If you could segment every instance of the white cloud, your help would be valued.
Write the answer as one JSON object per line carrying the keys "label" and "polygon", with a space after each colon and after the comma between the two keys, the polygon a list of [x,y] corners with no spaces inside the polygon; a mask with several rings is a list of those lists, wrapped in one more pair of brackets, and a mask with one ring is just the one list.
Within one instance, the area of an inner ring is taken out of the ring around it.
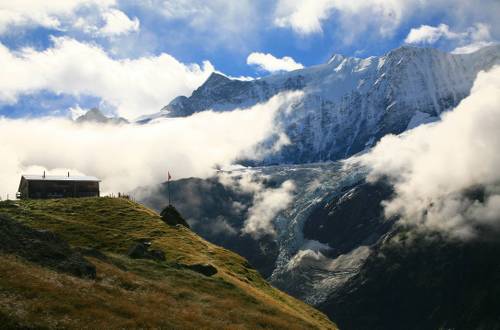
{"label": "white cloud", "polygon": [[120,35],[140,30],[139,29],[140,21],[136,18],[131,20],[126,14],[119,10],[111,9],[102,14],[105,21],[105,25],[100,29],[100,34],[108,36],[113,36]]}
{"label": "white cloud", "polygon": [[293,58],[287,56],[280,58],[276,58],[271,54],[267,54],[256,52],[252,52],[247,58],[247,64],[252,65],[256,65],[262,70],[270,72],[285,71],[291,71],[303,68],[302,64],[296,62]]}
{"label": "white cloud", "polygon": [[292,204],[294,198],[295,184],[293,180],[288,180],[282,183],[279,187],[275,188],[266,187],[264,181],[268,178],[265,176],[256,176],[249,172],[236,172],[236,174],[232,173],[223,173],[218,176],[220,182],[224,185],[243,192],[250,193],[253,195],[253,204],[248,210],[248,216],[241,231],[242,233],[251,235],[253,238],[258,239],[266,235],[276,236],[276,232],[274,226],[273,221],[279,213]]}
{"label": "white cloud", "polygon": [[496,44],[494,43],[496,42],[488,41],[478,41],[466,45],[464,46],[460,46],[456,48],[451,52],[454,54],[467,54],[475,52],[482,48]]}
{"label": "white cloud", "polygon": [[116,0],[53,0],[49,1],[27,0],[17,0],[15,1],[3,1],[0,5],[0,34],[8,32],[14,28],[34,27],[39,26],[47,28],[63,30],[73,29],[77,29],[87,33],[95,33],[106,37],[120,35],[139,30],[139,21],[137,18],[131,19],[123,12],[116,8]]}
{"label": "white cloud", "polygon": [[406,43],[423,43],[432,44],[436,42],[441,38],[450,39],[454,39],[463,38],[468,34],[461,33],[451,32],[449,26],[445,24],[441,24],[436,27],[431,26],[427,25],[422,25],[418,28],[412,28],[405,40]]}
{"label": "white cloud", "polygon": [[475,25],[469,28],[467,32],[468,32],[472,41],[478,41],[487,40],[491,39],[490,26],[486,24],[480,23],[476,23]]}
{"label": "white cloud", "polygon": [[165,53],[156,56],[119,60],[113,59],[100,47],[67,38],[54,38],[54,47],[41,51],[26,49],[15,53],[0,44],[0,61],[3,65],[0,69],[0,102],[15,103],[19,95],[37,92],[42,90],[73,95],[93,95],[116,107],[119,115],[130,118],[157,111],[174,97],[188,94],[204,82],[215,68],[208,62],[204,62],[202,67],[196,64],[184,64]]}
{"label": "white cloud", "polygon": [[17,0],[15,1],[2,1],[0,4],[0,33],[6,32],[8,28],[14,26],[37,25],[49,28],[57,28],[61,26],[60,17],[69,16],[76,10],[84,6],[96,6],[102,8],[106,8],[115,4],[115,0],[53,0],[49,1],[27,0]]}
{"label": "white cloud", "polygon": [[274,23],[277,27],[287,27],[292,28],[297,34],[306,35],[323,32],[322,24],[335,13],[340,16],[338,22],[342,25],[345,32],[348,33],[347,28],[352,28],[359,29],[358,19],[362,17],[363,25],[368,26],[374,22],[377,24],[379,32],[383,35],[389,34],[399,25],[404,9],[411,1],[381,0],[357,1],[329,0],[280,0],[276,8]]}
{"label": "white cloud", "polygon": [[387,216],[399,215],[403,223],[445,232],[453,237],[470,238],[475,236],[477,227],[500,228],[500,155],[500,86],[500,67],[496,66],[488,72],[480,72],[469,96],[465,99],[451,112],[444,115],[441,122],[421,126],[400,136],[385,136],[370,153],[362,157],[363,162],[371,168],[370,180],[374,180],[386,176],[394,185],[396,196],[385,203],[385,211]]}
{"label": "white cloud", "polygon": [[184,27],[179,38],[194,38],[200,41],[199,47],[215,48],[223,44],[223,47],[236,49],[240,51],[245,51],[248,46],[256,36],[256,30],[261,19],[262,13],[258,11],[258,6],[256,1],[248,0],[241,0],[237,1],[229,0],[151,0],[140,4],[149,10],[153,10],[163,16],[167,21],[182,21]]}
{"label": "white cloud", "polygon": [[69,120],[57,119],[0,119],[0,153],[2,157],[2,170],[0,174],[0,196],[4,199],[7,193],[13,196],[22,173],[35,174],[47,170],[49,174],[54,174],[70,172],[96,176],[102,179],[102,188],[104,192],[128,192],[139,186],[149,186],[165,180],[165,174],[168,169],[176,178],[196,176],[201,177],[213,175],[215,165],[228,165],[243,153],[256,154],[251,152],[259,142],[278,132],[279,128],[274,125],[274,119],[279,111],[285,111],[301,97],[302,93],[289,93],[276,96],[265,103],[256,105],[249,109],[218,113],[209,111],[196,114],[187,118],[172,118],[147,125],[124,125],[120,126],[92,124],[78,125]]}
{"label": "white cloud", "polygon": [[295,190],[295,185],[292,179],[283,182],[280,187],[261,190],[254,195],[253,205],[248,210],[249,214],[248,218],[245,220],[242,232],[249,234],[254,238],[258,238],[264,235],[276,235],[276,233],[272,222],[278,213],[286,209],[292,203],[294,198],[293,193]]}
{"label": "white cloud", "polygon": [[335,33],[335,40],[348,44],[361,41],[375,36],[385,38],[394,36],[395,32],[405,23],[426,21],[430,17],[434,16],[439,17],[450,26],[450,30],[463,31],[476,22],[483,22],[491,27],[493,39],[500,38],[500,27],[497,14],[500,9],[500,2],[496,0],[482,0],[478,1],[456,0],[451,8],[449,0],[368,0],[364,1],[326,0],[279,0],[277,4],[273,15],[274,25],[283,28],[289,28],[299,35],[304,36],[320,33],[327,27],[328,33]]}
{"label": "white cloud", "polygon": [[274,24],[279,27],[290,27],[296,32],[303,35],[320,32],[322,31],[321,22],[329,17],[330,11],[333,7],[333,3],[326,1],[300,1],[282,0],[278,2]]}
{"label": "white cloud", "polygon": [[482,23],[477,23],[461,32],[452,31],[449,26],[445,24],[441,24],[437,26],[422,25],[418,28],[412,28],[405,40],[406,43],[413,44],[433,44],[440,40],[444,40],[451,41],[459,45],[452,52],[456,54],[472,53],[483,47],[488,46],[493,44],[489,26]]}
{"label": "white cloud", "polygon": [[490,26],[480,23],[476,23],[473,27],[469,28],[467,32],[469,36],[468,40],[466,40],[466,44],[458,47],[452,51],[452,53],[459,54],[466,54],[474,52],[484,47],[489,46],[495,44],[491,35],[490,30]]}
{"label": "white cloud", "polygon": [[166,17],[170,19],[178,19],[187,20],[189,25],[196,27],[208,27],[208,24],[214,24],[218,27],[222,28],[226,31],[240,31],[247,24],[241,24],[244,18],[246,23],[252,23],[246,21],[254,12],[254,7],[252,1],[244,0],[236,2],[228,0],[215,0],[211,1],[195,0],[156,0],[149,4],[155,7]]}

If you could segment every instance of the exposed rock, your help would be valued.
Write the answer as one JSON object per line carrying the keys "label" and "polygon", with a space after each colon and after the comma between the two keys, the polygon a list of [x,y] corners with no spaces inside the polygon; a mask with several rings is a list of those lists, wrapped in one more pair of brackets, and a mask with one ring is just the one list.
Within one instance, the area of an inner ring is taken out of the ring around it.
{"label": "exposed rock", "polygon": [[148,249],[146,245],[142,243],[136,243],[130,247],[127,253],[127,254],[130,258],[139,259],[147,259],[148,255]]}
{"label": "exposed rock", "polygon": [[159,261],[165,261],[166,259],[165,253],[163,251],[159,250],[158,250],[152,249],[154,250],[150,250],[149,252],[152,257],[152,259]]}
{"label": "exposed rock", "polygon": [[95,108],[94,108],[90,110],[85,114],[77,118],[76,121],[78,123],[93,123],[106,124],[119,125],[126,124],[130,123],[124,118],[120,117],[108,117],[103,114],[99,109]]}
{"label": "exposed rock", "polygon": [[96,267],[83,258],[81,254],[71,249],[67,243],[54,233],[46,230],[36,230],[26,226],[4,215],[0,215],[0,252],[16,255],[36,264],[81,277],[96,278]]}
{"label": "exposed rock", "polygon": [[160,214],[163,221],[169,225],[173,226],[177,225],[181,225],[190,228],[189,224],[187,222],[180,214],[173,205],[168,205]]}
{"label": "exposed rock", "polygon": [[160,250],[149,250],[149,244],[145,242],[139,242],[130,247],[127,254],[130,258],[137,259],[149,259],[159,261],[165,261],[166,259],[164,252]]}
{"label": "exposed rock", "polygon": [[191,270],[199,273],[206,276],[211,276],[215,275],[218,271],[217,272],[217,268],[212,265],[208,264],[193,264],[191,265],[184,265],[184,267]]}

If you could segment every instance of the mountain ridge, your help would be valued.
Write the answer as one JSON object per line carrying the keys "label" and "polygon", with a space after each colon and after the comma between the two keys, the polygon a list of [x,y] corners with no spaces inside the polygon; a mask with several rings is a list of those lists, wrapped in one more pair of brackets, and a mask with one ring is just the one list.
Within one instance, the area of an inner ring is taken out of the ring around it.
{"label": "mountain ridge", "polygon": [[[421,124],[437,120],[442,113],[456,106],[469,93],[477,73],[500,63],[500,44],[483,48],[471,54],[451,54],[432,48],[403,46],[393,50],[384,55],[365,58],[345,57],[335,54],[327,63],[293,71],[280,73],[249,81],[233,79],[215,72],[189,97],[179,96],[154,115],[143,117],[140,122],[144,124],[157,118],[168,117],[185,117],[204,110],[229,111],[239,108],[246,108],[265,101],[279,93],[298,90],[304,91],[305,95],[292,112],[275,117],[276,124],[282,126],[291,143],[262,160],[261,164],[302,163],[335,160],[345,158],[372,146],[385,134],[397,134]],[[265,148],[279,137],[273,135],[259,146]]]}

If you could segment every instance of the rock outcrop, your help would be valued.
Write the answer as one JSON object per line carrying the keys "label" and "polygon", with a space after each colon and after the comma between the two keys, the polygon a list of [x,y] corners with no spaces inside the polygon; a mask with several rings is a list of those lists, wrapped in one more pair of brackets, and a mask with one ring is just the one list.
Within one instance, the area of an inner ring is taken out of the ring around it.
{"label": "rock outcrop", "polygon": [[214,275],[218,272],[216,267],[213,266],[213,265],[201,263],[200,264],[184,265],[183,266],[183,267],[199,273],[206,276],[210,276],[209,277]]}
{"label": "rock outcrop", "polygon": [[181,225],[190,228],[189,224],[187,222],[176,209],[173,205],[168,205],[160,214],[163,221],[169,225],[173,226],[177,225]]}
{"label": "rock outcrop", "polygon": [[149,249],[150,245],[146,242],[140,242],[135,244],[130,247],[127,254],[130,258],[137,259],[149,259],[159,261],[165,261],[166,259],[164,251],[153,249]]}

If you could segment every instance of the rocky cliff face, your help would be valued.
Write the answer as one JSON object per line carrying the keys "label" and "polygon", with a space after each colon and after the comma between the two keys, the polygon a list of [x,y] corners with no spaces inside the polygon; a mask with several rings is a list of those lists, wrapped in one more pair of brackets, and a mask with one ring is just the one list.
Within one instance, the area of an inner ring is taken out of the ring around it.
{"label": "rocky cliff face", "polygon": [[331,294],[319,307],[337,322],[342,329],[500,329],[500,318],[497,311],[500,306],[500,285],[498,280],[500,269],[497,259],[500,248],[498,236],[494,239],[467,242],[453,241],[436,233],[423,233],[409,232],[403,229],[373,248],[373,252],[367,259],[359,272]]}
{"label": "rocky cliff face", "polygon": [[397,134],[424,123],[436,120],[441,113],[456,106],[469,93],[477,73],[500,63],[500,46],[491,46],[470,54],[448,54],[435,49],[404,46],[379,57],[359,58],[346,58],[335,54],[328,63],[290,72],[277,74],[250,81],[243,81],[229,78],[214,72],[205,83],[192,93],[190,97],[180,96],[164,107],[160,113],[141,119],[141,123],[146,123],[154,118],[188,116],[194,113],[211,109],[215,111],[230,111],[237,108],[245,108],[268,99],[277,93],[301,89],[306,95],[291,113],[281,114],[276,119],[290,138],[291,144],[265,159],[263,163],[303,163],[344,158],[371,146],[383,136],[390,133]]}

